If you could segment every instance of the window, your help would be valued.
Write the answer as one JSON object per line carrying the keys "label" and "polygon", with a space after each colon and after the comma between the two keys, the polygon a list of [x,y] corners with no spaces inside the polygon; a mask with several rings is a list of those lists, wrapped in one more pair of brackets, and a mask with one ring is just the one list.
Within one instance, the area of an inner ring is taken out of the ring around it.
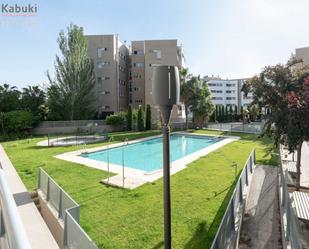
{"label": "window", "polygon": [[105,65],[109,65],[111,63],[109,62],[97,62],[97,67],[98,69],[102,69]]}
{"label": "window", "polygon": [[157,59],[161,59],[161,50],[159,49],[153,49],[148,51],[151,53],[154,53],[156,58]]}
{"label": "window", "polygon": [[141,88],[137,87],[132,88],[135,90],[133,91],[140,91],[140,89]]}
{"label": "window", "polygon": [[125,86],[126,85],[126,81],[119,79],[119,84]]}
{"label": "window", "polygon": [[222,93],[222,90],[211,90],[212,93]]}
{"label": "window", "polygon": [[139,50],[134,50],[133,54],[136,55],[143,55],[143,50],[137,49]]}
{"label": "window", "polygon": [[223,100],[223,98],[221,97],[212,97],[212,100]]}
{"label": "window", "polygon": [[103,53],[108,50],[106,49],[108,48],[98,48],[97,51],[98,58],[101,58]]}
{"label": "window", "polygon": [[237,85],[234,83],[232,84],[228,83],[225,85],[228,87],[235,87]]}
{"label": "window", "polygon": [[125,68],[123,66],[119,65],[119,70],[123,72],[125,71]]}
{"label": "window", "polygon": [[142,77],[142,75],[138,73],[136,73],[135,75],[134,73],[134,78],[137,79],[141,79]]}
{"label": "window", "polygon": [[98,77],[97,80],[98,84],[102,84],[102,77]]}
{"label": "window", "polygon": [[236,97],[226,97],[226,100],[236,100]]}
{"label": "window", "polygon": [[110,109],[110,106],[106,105],[107,106],[102,106],[102,109]]}
{"label": "window", "polygon": [[144,101],[140,100],[135,100],[135,103],[142,103]]}
{"label": "window", "polygon": [[208,86],[223,86],[223,84],[221,83],[208,83]]}
{"label": "window", "polygon": [[137,62],[133,64],[134,66],[135,67],[139,68],[143,67],[143,63],[139,62]]}
{"label": "window", "polygon": [[102,91],[102,94],[105,95],[110,94],[110,91]]}
{"label": "window", "polygon": [[234,95],[235,91],[236,90],[228,90],[225,92],[229,94],[233,93]]}

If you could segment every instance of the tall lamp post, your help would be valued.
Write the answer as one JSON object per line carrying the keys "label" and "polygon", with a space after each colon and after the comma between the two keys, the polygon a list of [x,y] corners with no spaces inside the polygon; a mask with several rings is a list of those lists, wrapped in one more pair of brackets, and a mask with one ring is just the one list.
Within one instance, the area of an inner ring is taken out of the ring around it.
{"label": "tall lamp post", "polygon": [[163,138],[163,166],[164,188],[164,241],[165,249],[171,249],[171,212],[170,189],[170,132],[169,123],[172,109],[174,105],[179,103],[179,94],[180,90],[179,79],[179,75],[178,68],[175,66],[158,65],[153,67],[153,71],[152,90],[153,100],[155,105],[159,106],[161,114],[163,126],[162,128]]}

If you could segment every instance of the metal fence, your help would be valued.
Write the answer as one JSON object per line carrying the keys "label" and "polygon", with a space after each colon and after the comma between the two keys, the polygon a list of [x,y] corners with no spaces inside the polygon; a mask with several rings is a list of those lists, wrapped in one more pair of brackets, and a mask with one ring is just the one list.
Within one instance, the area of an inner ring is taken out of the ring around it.
{"label": "metal fence", "polygon": [[281,216],[282,236],[284,248],[302,249],[302,244],[300,238],[300,230],[298,220],[292,207],[287,185],[286,180],[287,171],[285,174],[282,167],[281,152],[280,154],[279,177],[279,200]]}
{"label": "metal fence", "polygon": [[248,158],[244,167],[238,180],[225,212],[218,229],[215,237],[212,244],[211,249],[225,249],[234,248],[237,242],[238,233],[240,232],[240,223],[242,219],[244,203],[244,189],[249,183],[249,176],[252,175],[255,164],[255,150],[253,150]]}
{"label": "metal fence", "polygon": [[106,124],[105,120],[69,120],[67,121],[43,121],[39,123],[38,127],[42,128],[63,127],[70,127],[89,126],[104,125]]}
{"label": "metal fence", "polygon": [[2,169],[0,169],[0,249],[31,249],[31,247],[25,231],[20,217],[17,209],[16,204],[11,191],[10,190],[6,180]]}
{"label": "metal fence", "polygon": [[43,192],[46,197],[46,201],[57,211],[58,217],[64,221],[64,248],[69,249],[99,249],[95,244],[81,227],[79,224],[80,218],[80,208],[78,204],[55,182],[42,168],[39,168],[39,175],[38,188]]}
{"label": "metal fence", "polygon": [[208,129],[224,131],[233,132],[240,132],[247,133],[260,134],[262,131],[262,124],[260,123],[252,123],[246,124],[242,123],[238,123],[234,122],[236,123],[208,123],[206,127]]}

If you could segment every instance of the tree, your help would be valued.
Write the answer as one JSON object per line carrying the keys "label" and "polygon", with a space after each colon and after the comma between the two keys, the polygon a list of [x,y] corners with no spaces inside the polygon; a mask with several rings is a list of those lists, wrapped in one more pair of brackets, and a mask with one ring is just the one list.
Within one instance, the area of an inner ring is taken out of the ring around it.
{"label": "tree", "polygon": [[234,111],[234,120],[238,121],[238,108],[236,104]]}
{"label": "tree", "polygon": [[197,84],[199,80],[197,77],[193,77],[190,75],[188,75],[188,73],[187,69],[185,69],[180,71],[180,77],[181,81],[180,90],[180,100],[184,103],[185,107],[186,124],[186,128],[188,128],[188,117],[189,111],[194,99],[194,97],[196,85]]}
{"label": "tree", "polygon": [[299,68],[294,66],[298,61],[291,59],[286,65],[266,66],[260,74],[246,81],[243,87],[244,93],[253,92],[253,103],[260,107],[266,107],[271,109],[271,112],[267,115],[262,135],[267,135],[273,138],[274,146],[277,147],[281,144],[286,145],[291,153],[297,150],[297,159],[296,166],[297,170],[296,187],[298,191],[300,187],[301,149],[303,142],[309,138],[309,116],[308,112],[309,108],[309,65]]}
{"label": "tree", "polygon": [[133,130],[132,129],[133,116],[132,109],[131,105],[129,105],[127,111],[127,130],[129,131]]}
{"label": "tree", "polygon": [[29,128],[33,128],[32,127],[37,121],[37,120],[31,112],[20,110],[16,110],[18,111],[13,111],[4,113],[4,119],[3,117],[4,123],[4,129],[5,133],[19,133],[24,131]]}
{"label": "tree", "polygon": [[146,109],[146,122],[145,129],[147,130],[151,130],[152,125],[151,122],[152,122],[151,119],[151,108],[149,104],[147,104]]}
{"label": "tree", "polygon": [[47,93],[49,101],[48,101],[50,112],[51,112],[50,117],[54,119],[72,120],[93,118],[95,112],[94,97],[95,76],[94,71],[94,66],[92,60],[89,58],[88,53],[87,41],[83,34],[83,28],[71,24],[67,29],[67,35],[62,30],[59,35],[58,42],[62,57],[56,56],[55,69],[55,79],[52,79],[48,72],[48,77],[50,85]]}
{"label": "tree", "polygon": [[4,85],[0,85],[0,112],[7,112],[14,111],[20,109],[20,92],[15,86],[11,86],[8,84],[2,84]]}
{"label": "tree", "polygon": [[229,116],[228,114],[229,118],[229,121],[234,121],[232,120],[233,118],[233,108],[231,104],[229,107]]}
{"label": "tree", "polygon": [[144,110],[143,112],[141,105],[138,110],[137,123],[137,127],[139,131],[143,131],[145,129],[144,120]]}
{"label": "tree", "polygon": [[22,109],[28,111],[32,112],[34,116],[41,117],[42,115],[42,109],[39,107],[45,104],[45,92],[42,90],[41,90],[39,86],[28,86],[27,88],[23,88],[21,94],[21,103]]}
{"label": "tree", "polygon": [[192,106],[192,110],[194,118],[194,120],[199,127],[202,127],[208,120],[210,116],[213,112],[215,108],[211,101],[211,94],[206,83],[203,86],[197,89],[196,90],[195,97]]}

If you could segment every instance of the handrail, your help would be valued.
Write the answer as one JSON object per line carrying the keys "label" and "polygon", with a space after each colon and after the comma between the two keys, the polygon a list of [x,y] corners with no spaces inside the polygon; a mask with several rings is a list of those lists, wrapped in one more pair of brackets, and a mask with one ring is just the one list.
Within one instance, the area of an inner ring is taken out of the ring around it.
{"label": "handrail", "polygon": [[[2,224],[0,225],[5,229],[4,233],[7,233],[8,244],[10,249],[31,249],[31,247],[25,231],[19,214],[16,205],[15,201],[7,183],[2,169],[0,169],[0,193],[1,215],[1,220]],[[1,235],[3,235],[3,231],[1,231]]]}
{"label": "handrail", "polygon": [[[240,174],[234,189],[232,193],[225,211],[218,228],[215,236],[212,243],[211,247],[212,249],[217,248],[216,245],[216,244],[222,228],[223,228],[224,222],[229,212],[230,206],[233,205],[232,208],[234,208],[234,196],[236,195],[237,187],[238,185],[242,184],[241,181],[241,177],[245,170],[247,175],[247,168],[250,164],[251,168],[253,166],[251,164],[255,165],[255,150],[253,149],[250,154],[247,160],[246,161],[245,165]],[[251,160],[251,161],[249,165],[249,160]],[[250,168],[250,171],[251,173],[251,169]],[[234,219],[235,221],[235,216]]]}

